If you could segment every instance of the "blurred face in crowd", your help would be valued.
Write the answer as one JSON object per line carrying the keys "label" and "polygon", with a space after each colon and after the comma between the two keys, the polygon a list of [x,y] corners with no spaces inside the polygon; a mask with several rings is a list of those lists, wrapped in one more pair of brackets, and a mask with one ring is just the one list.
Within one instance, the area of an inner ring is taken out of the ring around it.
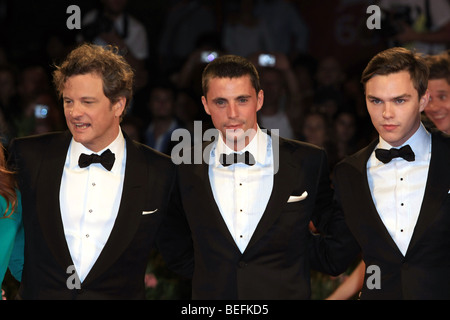
{"label": "blurred face in crowd", "polygon": [[125,97],[119,98],[117,102],[113,104],[104,94],[102,78],[95,73],[82,74],[69,77],[65,83],[62,93],[64,104],[64,114],[66,118],[67,125],[75,140],[94,152],[100,151],[106,147],[115,140],[119,132],[120,117],[124,109],[126,101]]}
{"label": "blurred face in crowd", "polygon": [[428,81],[428,88],[430,95],[430,100],[425,108],[425,112],[429,119],[434,123],[438,130],[450,135],[450,84],[444,79],[433,79]]}
{"label": "blurred face in crowd", "polygon": [[328,138],[327,129],[327,125],[326,120],[324,116],[320,114],[309,114],[305,119],[303,130],[303,134],[306,141],[320,147],[324,147],[325,144]]}
{"label": "blurred face in crowd", "polygon": [[283,95],[284,91],[283,78],[279,70],[267,68],[261,71],[260,74],[261,87],[264,88],[264,95],[266,108],[269,105],[278,107],[280,103],[280,99]]}
{"label": "blurred face in crowd", "polygon": [[355,116],[351,113],[344,112],[340,114],[339,115],[334,122],[336,138],[338,141],[347,142],[351,140],[354,136],[356,132],[356,120]]}
{"label": "blurred face in crowd", "polygon": [[341,67],[337,59],[333,57],[327,57],[322,60],[319,65],[316,75],[316,79],[320,86],[331,86],[340,84],[344,79],[344,75],[342,71]]}
{"label": "blurred face in crowd", "polygon": [[[202,97],[202,102],[206,113],[210,115],[214,125],[221,133],[225,143],[232,149],[237,151],[245,147],[253,137],[257,129],[257,113],[263,105],[264,95],[262,89],[257,93],[253,86],[249,76],[246,75],[241,77],[227,78],[212,77],[209,81],[208,90],[205,96]],[[254,133],[249,135],[251,128]]]}
{"label": "blurred face in crowd", "polygon": [[150,109],[153,116],[159,118],[168,118],[172,116],[174,107],[174,97],[173,93],[169,90],[164,88],[156,88],[152,90],[149,103]]}
{"label": "blurred face in crowd", "polygon": [[367,81],[366,86],[366,100],[367,108],[374,126],[382,138],[392,146],[396,147],[400,146],[412,136],[420,126],[420,114],[424,109],[428,101],[429,95],[427,91],[422,97],[418,97],[418,92],[414,87],[410,74],[406,70],[386,75],[376,75]]}

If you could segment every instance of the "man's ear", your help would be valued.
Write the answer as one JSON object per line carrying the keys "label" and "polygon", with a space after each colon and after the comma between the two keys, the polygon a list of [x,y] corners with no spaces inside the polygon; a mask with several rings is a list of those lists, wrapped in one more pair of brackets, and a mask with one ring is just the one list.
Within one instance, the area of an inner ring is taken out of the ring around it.
{"label": "man's ear", "polygon": [[262,89],[258,92],[257,97],[257,110],[255,111],[259,111],[262,107],[264,102],[264,93]]}
{"label": "man's ear", "polygon": [[419,109],[421,113],[424,110],[427,105],[429,101],[430,95],[428,88],[425,93],[419,100]]}
{"label": "man's ear", "polygon": [[126,105],[126,97],[122,96],[123,97],[119,97],[119,98],[113,106],[114,112],[116,117],[120,117],[122,115]]}
{"label": "man's ear", "polygon": [[210,111],[209,110],[207,101],[205,96],[202,96],[201,99],[202,103],[204,107],[205,112],[209,115],[211,115]]}

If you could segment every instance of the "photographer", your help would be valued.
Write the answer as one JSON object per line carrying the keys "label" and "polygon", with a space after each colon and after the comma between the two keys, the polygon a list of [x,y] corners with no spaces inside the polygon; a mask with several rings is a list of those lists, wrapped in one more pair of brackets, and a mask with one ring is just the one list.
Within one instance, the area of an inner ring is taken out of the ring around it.
{"label": "photographer", "polygon": [[419,52],[429,54],[435,54],[444,51],[450,43],[450,5],[448,0],[394,0],[381,0],[378,4],[384,13],[384,18],[382,22],[382,33],[384,37],[388,38],[390,42],[389,46],[402,46],[410,49],[414,49]]}

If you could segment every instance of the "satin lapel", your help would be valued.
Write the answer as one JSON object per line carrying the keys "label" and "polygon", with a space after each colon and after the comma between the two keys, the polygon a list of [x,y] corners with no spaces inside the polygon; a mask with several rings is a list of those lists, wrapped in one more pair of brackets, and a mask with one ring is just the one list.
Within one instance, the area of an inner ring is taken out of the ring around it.
{"label": "satin lapel", "polygon": [[411,241],[406,254],[408,254],[414,247],[420,239],[423,234],[436,217],[437,215],[443,213],[439,210],[448,194],[450,175],[450,151],[448,143],[446,145],[440,137],[433,136],[432,141],[432,152],[430,162],[424,197],[422,203],[421,208]]}
{"label": "satin lapel", "polygon": [[[363,208],[364,205],[368,206],[367,213],[367,217],[361,215],[359,218],[364,220],[369,218],[372,222],[370,224],[392,248],[401,254],[401,253],[397,246],[390,235],[381,218],[374,204],[369,185],[367,173],[367,162],[373,151],[378,143],[378,139],[376,139],[365,148],[360,151],[357,156],[349,157],[349,162],[356,168],[360,175],[361,176],[349,175],[347,179],[351,179],[354,190],[358,192],[358,197],[355,197],[355,201],[363,202]],[[365,211],[360,214],[365,216]]]}
{"label": "satin lapel", "polygon": [[133,238],[139,226],[141,215],[142,204],[148,195],[144,189],[146,185],[154,185],[158,182],[149,180],[148,167],[148,162],[145,157],[140,154],[138,149],[128,137],[123,132],[126,142],[127,156],[123,189],[119,209],[116,220],[110,235],[101,253],[83,283],[87,284],[103,273],[122,253],[126,249]]}
{"label": "satin lapel", "polygon": [[[211,217],[215,223],[218,227],[219,232],[223,234],[230,243],[232,243],[236,250],[239,251],[239,249],[236,244],[224,220],[215,200],[213,192],[211,186],[209,178],[209,154],[207,154],[202,164],[198,164],[194,165],[193,176],[191,180],[191,185],[187,188],[193,188],[192,193],[197,195],[202,194],[206,196],[200,202],[196,202],[196,206],[203,206],[203,212],[211,212]],[[193,201],[197,201],[194,198]]]}
{"label": "satin lapel", "polygon": [[[299,176],[294,172],[298,170],[301,164],[292,157],[292,152],[283,139],[279,138],[279,149],[273,144],[275,168],[278,168],[278,172],[274,175],[273,187],[272,192],[265,210],[249,243],[245,251],[246,252],[263,236],[278,218],[281,213],[280,206],[286,203],[297,181],[291,177],[294,176]],[[275,154],[277,148],[279,153],[278,158]]]}
{"label": "satin lapel", "polygon": [[72,136],[68,131],[63,134],[57,136],[52,143],[46,146],[41,146],[47,151],[42,153],[44,154],[36,187],[36,207],[39,223],[44,237],[55,258],[64,269],[73,264],[65,237],[62,219],[61,216],[59,196],[60,192],[60,187],[65,161]]}

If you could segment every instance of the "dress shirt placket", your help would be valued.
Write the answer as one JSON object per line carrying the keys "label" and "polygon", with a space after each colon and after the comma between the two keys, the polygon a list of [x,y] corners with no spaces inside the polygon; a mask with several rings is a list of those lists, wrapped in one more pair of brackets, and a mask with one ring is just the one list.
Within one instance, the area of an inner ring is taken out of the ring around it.
{"label": "dress shirt placket", "polygon": [[402,161],[402,159],[398,159],[395,163],[396,184],[395,193],[396,222],[395,229],[395,234],[396,242],[401,251],[405,254],[406,251],[409,244],[410,236],[411,232],[410,227],[411,222],[410,207],[410,201],[408,201],[407,195],[409,194],[408,181],[408,175],[407,173],[410,166],[406,161]]}
{"label": "dress shirt placket", "polygon": [[248,243],[249,231],[248,229],[249,225],[248,213],[249,208],[249,204],[252,199],[249,199],[249,195],[248,172],[249,168],[244,168],[242,164],[236,164],[234,170],[234,195],[236,200],[235,203],[236,205],[234,209],[235,215],[234,237],[236,242],[241,250],[246,247],[244,243]]}
{"label": "dress shirt placket", "polygon": [[81,228],[79,237],[80,237],[81,246],[80,251],[81,254],[79,258],[80,264],[80,279],[83,280],[90,268],[88,261],[93,261],[95,252],[92,248],[96,246],[95,239],[97,238],[94,227],[97,223],[95,218],[98,211],[96,204],[100,196],[98,182],[101,181],[99,174],[102,169],[92,166],[88,170],[88,183],[86,187],[86,200],[83,209]]}

